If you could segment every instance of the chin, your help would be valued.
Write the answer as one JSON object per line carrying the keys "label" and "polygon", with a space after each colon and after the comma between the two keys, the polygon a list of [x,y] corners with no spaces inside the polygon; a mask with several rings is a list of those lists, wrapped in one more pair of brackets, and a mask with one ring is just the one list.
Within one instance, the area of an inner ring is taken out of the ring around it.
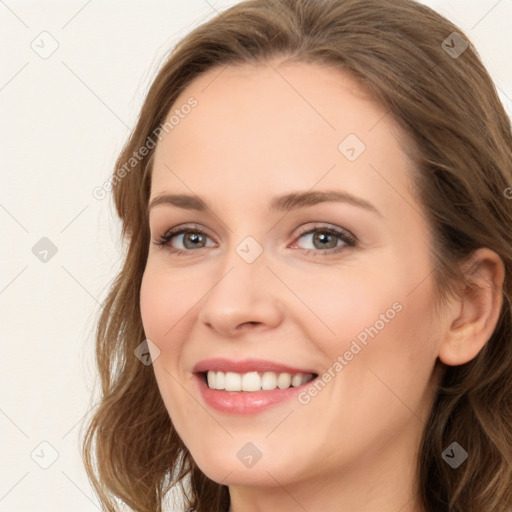
{"label": "chin", "polygon": [[276,460],[266,460],[263,454],[260,459],[255,462],[249,459],[243,462],[244,456],[237,457],[237,450],[233,450],[220,448],[217,451],[203,452],[196,457],[192,454],[196,464],[203,473],[210,479],[222,485],[235,486],[275,486],[277,481],[282,485],[290,476],[290,469],[291,461],[288,463],[281,461],[276,465]]}

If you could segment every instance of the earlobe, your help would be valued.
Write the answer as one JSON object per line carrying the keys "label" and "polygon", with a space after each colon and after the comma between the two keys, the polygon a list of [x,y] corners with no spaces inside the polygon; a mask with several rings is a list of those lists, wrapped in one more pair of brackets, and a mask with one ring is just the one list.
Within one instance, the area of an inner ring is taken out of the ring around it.
{"label": "earlobe", "polygon": [[504,280],[504,265],[498,254],[487,248],[480,248],[473,253],[466,267],[465,276],[466,280],[458,300],[454,300],[448,312],[451,316],[448,326],[439,350],[439,358],[444,364],[452,366],[465,364],[477,356],[490,338],[497,324],[500,314],[503,301],[502,287]]}

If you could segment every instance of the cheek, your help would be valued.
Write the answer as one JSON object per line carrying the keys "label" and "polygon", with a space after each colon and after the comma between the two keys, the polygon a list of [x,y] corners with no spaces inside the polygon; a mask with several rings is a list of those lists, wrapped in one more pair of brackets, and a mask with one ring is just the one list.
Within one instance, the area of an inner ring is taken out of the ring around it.
{"label": "cheek", "polygon": [[186,321],[184,317],[190,310],[191,305],[196,302],[195,295],[186,282],[176,282],[176,277],[158,270],[157,266],[149,264],[143,276],[140,292],[140,309],[145,335],[160,349],[160,354],[153,364],[156,379],[161,395],[174,426],[180,435],[185,435],[187,426],[193,423],[198,414],[193,402],[183,390],[184,380],[191,376],[180,373],[180,346],[183,333],[179,331],[186,328]]}
{"label": "cheek", "polygon": [[372,271],[353,268],[338,274],[309,276],[302,278],[295,289],[298,296],[305,298],[309,311],[304,313],[301,322],[308,335],[328,358],[326,362],[331,366],[343,359],[332,371],[345,376],[341,379],[336,379],[343,393],[367,394],[368,401],[379,401],[388,394],[391,400],[396,400],[386,385],[413,403],[419,399],[430,377],[435,362],[439,336],[431,321],[433,289],[431,279],[424,280],[419,287],[416,275],[403,272],[395,265],[391,264]]}
{"label": "cheek", "polygon": [[312,340],[326,340],[328,352],[344,350],[348,342],[357,337],[364,340],[366,330],[377,324],[379,332],[395,317],[397,306],[393,307],[401,299],[400,286],[395,275],[395,286],[391,286],[391,279],[359,267],[354,267],[336,271],[317,272],[313,274],[304,274],[293,279],[295,293],[303,300],[303,304],[297,302],[296,308],[301,310],[304,324],[310,326],[308,331]]}
{"label": "cheek", "polygon": [[381,321],[369,320],[373,323],[360,332],[364,335],[365,343],[358,343],[358,336],[354,338],[361,349],[356,355],[351,356],[352,348],[347,352],[352,359],[348,364],[344,376],[345,391],[358,396],[360,402],[383,418],[401,415],[404,419],[417,417],[426,422],[429,412],[431,391],[429,387],[436,359],[439,336],[430,319],[432,308],[431,282],[426,282],[411,295],[394,293],[390,300],[397,299],[396,307],[384,314]]}
{"label": "cheek", "polygon": [[164,289],[159,283],[154,273],[150,271],[146,270],[143,275],[140,292],[140,307],[143,326],[146,337],[154,341],[160,338],[162,329],[163,311],[163,305],[165,298],[164,293]]}
{"label": "cheek", "polygon": [[185,281],[179,278],[179,274],[159,271],[156,265],[148,265],[142,279],[140,294],[140,307],[142,320],[146,337],[155,342],[161,350],[165,350],[175,337],[177,325],[197,301],[198,290],[194,291],[194,287],[190,285],[190,280]]}

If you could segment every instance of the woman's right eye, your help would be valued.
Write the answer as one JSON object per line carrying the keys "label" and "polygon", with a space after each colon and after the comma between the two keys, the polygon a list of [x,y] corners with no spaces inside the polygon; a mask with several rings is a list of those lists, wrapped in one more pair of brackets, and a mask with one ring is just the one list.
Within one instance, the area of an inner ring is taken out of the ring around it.
{"label": "woman's right eye", "polygon": [[[160,237],[160,240],[154,243],[159,246],[164,247],[171,252],[178,255],[185,255],[189,250],[200,249],[207,246],[202,244],[211,238],[203,231],[196,228],[186,227],[168,231]],[[171,242],[175,238],[179,240],[181,237],[181,244],[184,248],[177,248],[172,245]]]}

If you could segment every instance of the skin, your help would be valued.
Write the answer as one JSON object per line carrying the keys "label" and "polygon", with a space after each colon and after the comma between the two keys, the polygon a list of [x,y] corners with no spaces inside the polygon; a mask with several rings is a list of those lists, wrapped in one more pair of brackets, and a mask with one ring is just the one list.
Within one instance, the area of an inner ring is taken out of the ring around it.
{"label": "skin", "polygon": [[[211,208],[203,213],[162,204],[151,209],[149,221],[152,239],[141,289],[141,310],[145,334],[161,350],[153,365],[157,383],[174,426],[202,471],[211,479],[229,486],[232,512],[270,511],[422,512],[413,482],[418,448],[434,395],[434,386],[440,376],[438,358],[449,364],[463,364],[477,355],[495,327],[502,298],[498,290],[503,280],[503,264],[494,252],[482,248],[474,254],[471,278],[480,284],[480,291],[453,298],[439,311],[435,310],[433,270],[423,209],[413,195],[410,177],[412,166],[400,144],[411,144],[385,109],[370,99],[349,75],[318,65],[275,62],[212,70],[193,81],[178,98],[172,111],[194,96],[199,104],[157,144],[150,201],[164,193],[198,194]],[[348,350],[359,333],[374,324],[397,302],[403,307],[306,406],[294,399],[255,415],[244,417],[217,412],[205,405],[192,378],[192,367],[200,360],[216,356],[230,359],[263,358],[301,368],[315,368],[320,375]],[[371,203],[381,215],[347,203],[325,202],[285,213],[268,210],[272,196],[311,190],[344,190]],[[346,229],[358,238],[356,246],[333,252],[344,243],[336,237],[327,246],[331,254],[321,255],[322,243],[298,231],[316,225]],[[184,235],[178,235],[168,244],[189,252],[181,257],[154,243],[172,227],[196,224],[209,235],[202,244],[184,246]],[[253,262],[247,264],[235,250],[248,235],[257,240],[264,252]],[[352,132],[367,148],[351,163],[337,147]],[[251,441],[263,455],[250,469],[236,457],[239,450]]]}

